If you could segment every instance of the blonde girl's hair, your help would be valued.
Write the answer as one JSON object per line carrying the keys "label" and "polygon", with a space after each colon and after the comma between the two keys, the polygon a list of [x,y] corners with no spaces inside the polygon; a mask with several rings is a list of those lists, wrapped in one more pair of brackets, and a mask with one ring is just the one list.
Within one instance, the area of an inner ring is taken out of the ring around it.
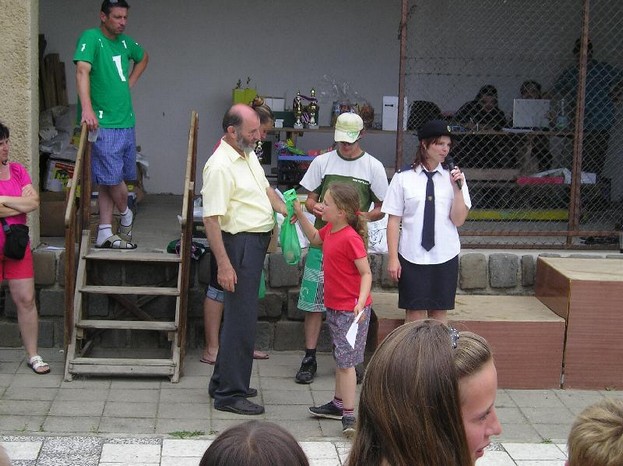
{"label": "blonde girl's hair", "polygon": [[268,123],[274,123],[275,118],[273,113],[271,109],[265,102],[264,98],[257,95],[249,105],[256,111],[260,120],[260,124],[264,125]]}
{"label": "blonde girl's hair", "polygon": [[469,331],[461,331],[456,342],[456,348],[453,352],[453,357],[459,380],[477,373],[493,358],[492,350],[488,342],[481,336]]}
{"label": "blonde girl's hair", "polygon": [[481,336],[469,331],[461,331],[457,340],[457,345],[456,350],[453,354],[459,378],[461,378],[475,374],[487,364],[493,357],[492,351],[488,342]]}
{"label": "blonde girl's hair", "polygon": [[327,190],[330,191],[332,197],[338,209],[342,210],[346,213],[347,223],[363,238],[364,245],[368,245],[367,238],[367,221],[360,211],[360,204],[359,195],[356,189],[351,185],[343,183],[332,183]]}

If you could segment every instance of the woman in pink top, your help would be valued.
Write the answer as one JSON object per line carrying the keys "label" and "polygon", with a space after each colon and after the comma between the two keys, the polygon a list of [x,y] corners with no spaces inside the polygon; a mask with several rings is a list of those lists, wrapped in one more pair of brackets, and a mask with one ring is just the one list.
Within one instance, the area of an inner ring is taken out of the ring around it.
{"label": "woman in pink top", "polygon": [[[34,274],[32,254],[28,243],[23,259],[19,260],[5,257],[3,252],[6,237],[4,231],[0,236],[0,279],[8,281],[11,296],[17,309],[18,324],[24,346],[28,356],[28,365],[36,374],[46,374],[50,372],[50,367],[38,354],[37,344],[38,340],[38,314],[35,299]],[[15,224],[25,224],[27,220],[27,213],[34,211],[39,207],[39,195],[33,187],[28,171],[20,164],[15,162],[9,162],[9,130],[4,124],[0,123],[0,215],[8,225]]]}

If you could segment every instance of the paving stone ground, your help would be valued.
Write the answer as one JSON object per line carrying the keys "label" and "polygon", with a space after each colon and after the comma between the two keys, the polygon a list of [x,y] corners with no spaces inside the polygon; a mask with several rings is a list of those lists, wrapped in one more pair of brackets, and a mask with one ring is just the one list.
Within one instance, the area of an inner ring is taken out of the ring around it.
{"label": "paving stone ground", "polygon": [[[79,377],[70,382],[63,381],[63,354],[57,349],[42,350],[44,358],[51,363],[52,373],[38,377],[27,367],[22,349],[0,349],[0,442],[7,450],[15,466],[54,465],[65,466],[82,465],[115,466],[122,465],[198,465],[202,453],[219,432],[230,426],[251,418],[214,410],[207,392],[207,386],[213,367],[199,362],[199,351],[191,351],[186,355],[184,375],[176,385],[164,378]],[[504,430],[477,465],[563,466],[565,458],[565,441],[574,416],[589,404],[604,397],[623,397],[623,392],[568,390],[521,390],[499,389],[496,408]],[[327,402],[333,394],[333,361],[329,354],[319,354],[319,372],[313,385],[297,385],[293,379],[303,353],[272,351],[269,360],[254,361],[252,385],[259,390],[258,402],[265,406],[266,414],[252,418],[273,421],[287,428],[302,445],[314,466],[343,465],[350,445],[341,435],[341,422],[315,419],[309,416],[306,407]]]}

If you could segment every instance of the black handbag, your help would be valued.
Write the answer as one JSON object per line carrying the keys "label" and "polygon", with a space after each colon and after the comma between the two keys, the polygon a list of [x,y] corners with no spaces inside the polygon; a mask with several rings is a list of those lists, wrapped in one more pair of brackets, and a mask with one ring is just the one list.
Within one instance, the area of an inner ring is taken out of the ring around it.
{"label": "black handbag", "polygon": [[4,256],[13,259],[23,260],[29,240],[29,230],[28,226],[20,224],[15,224],[9,225],[2,217],[0,220],[2,224],[6,239],[4,247]]}

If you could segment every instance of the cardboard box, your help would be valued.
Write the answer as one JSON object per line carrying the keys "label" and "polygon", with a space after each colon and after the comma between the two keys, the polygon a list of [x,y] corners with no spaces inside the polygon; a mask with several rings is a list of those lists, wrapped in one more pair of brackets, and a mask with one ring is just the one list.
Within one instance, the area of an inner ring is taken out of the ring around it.
{"label": "cardboard box", "polygon": [[68,183],[73,176],[75,166],[75,162],[65,160],[50,158],[47,163],[46,175],[44,182],[44,189],[47,191],[60,192],[67,188]]}
{"label": "cardboard box", "polygon": [[397,130],[398,106],[398,96],[383,96],[382,128],[382,130]]}
{"label": "cardboard box", "polygon": [[62,192],[40,192],[40,199],[39,217],[40,221],[40,236],[45,237],[65,237],[65,232],[64,220],[66,205],[66,193]]}
{"label": "cardboard box", "polygon": [[285,111],[285,98],[281,97],[264,97],[265,103],[270,107],[273,112],[281,112]]}
{"label": "cardboard box", "polygon": [[[398,113],[399,110],[398,105],[398,96],[383,96],[382,128],[382,130],[391,131],[397,131]],[[407,97],[404,98],[403,117],[403,130],[406,130],[408,117],[408,108]]]}

